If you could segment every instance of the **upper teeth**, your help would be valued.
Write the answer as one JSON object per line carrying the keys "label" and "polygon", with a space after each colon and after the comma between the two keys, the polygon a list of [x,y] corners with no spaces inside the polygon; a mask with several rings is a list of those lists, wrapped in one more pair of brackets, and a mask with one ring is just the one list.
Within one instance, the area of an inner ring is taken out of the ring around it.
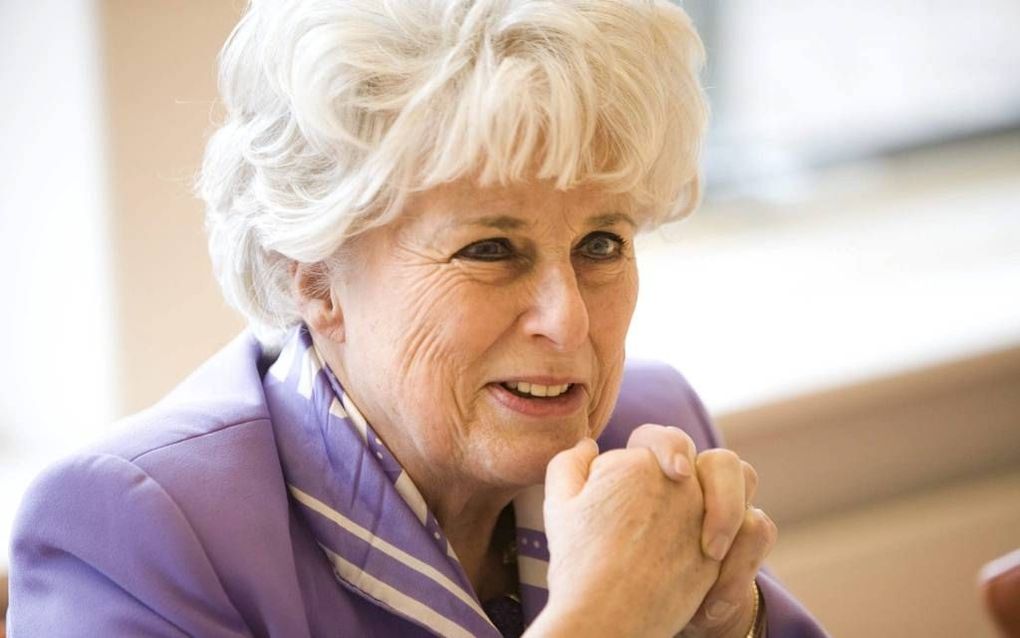
{"label": "upper teeth", "polygon": [[525,382],[508,382],[504,384],[511,389],[521,393],[539,397],[553,397],[558,396],[566,392],[569,388],[571,384],[555,385],[548,385],[532,384]]}

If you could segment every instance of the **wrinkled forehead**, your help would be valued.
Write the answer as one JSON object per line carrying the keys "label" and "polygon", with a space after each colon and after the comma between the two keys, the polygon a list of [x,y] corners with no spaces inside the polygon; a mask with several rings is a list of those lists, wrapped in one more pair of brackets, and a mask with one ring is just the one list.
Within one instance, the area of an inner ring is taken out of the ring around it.
{"label": "wrinkled forehead", "polygon": [[636,231],[643,226],[647,215],[634,199],[625,193],[616,193],[595,185],[582,185],[568,189],[558,189],[552,180],[532,180],[503,185],[480,185],[474,180],[460,179],[418,192],[410,197],[398,222],[404,226],[412,223],[440,228],[483,223],[490,226],[510,230],[542,222],[547,217],[564,218],[578,225],[603,227],[622,224]]}

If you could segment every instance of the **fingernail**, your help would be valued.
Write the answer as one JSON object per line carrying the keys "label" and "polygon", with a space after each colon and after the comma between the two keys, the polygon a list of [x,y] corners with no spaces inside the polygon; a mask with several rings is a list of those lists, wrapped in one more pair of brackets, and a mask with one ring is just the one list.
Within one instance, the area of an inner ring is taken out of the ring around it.
{"label": "fingernail", "polygon": [[710,603],[705,609],[706,617],[712,621],[719,621],[729,617],[737,606],[724,600],[717,600]]}
{"label": "fingernail", "polygon": [[728,547],[727,548],[728,542],[726,538],[722,536],[717,536],[710,541],[707,547],[707,552],[710,558],[721,562],[725,557]]}
{"label": "fingernail", "polygon": [[688,477],[692,475],[692,469],[690,463],[685,454],[677,454],[673,460],[673,470],[678,477]]}

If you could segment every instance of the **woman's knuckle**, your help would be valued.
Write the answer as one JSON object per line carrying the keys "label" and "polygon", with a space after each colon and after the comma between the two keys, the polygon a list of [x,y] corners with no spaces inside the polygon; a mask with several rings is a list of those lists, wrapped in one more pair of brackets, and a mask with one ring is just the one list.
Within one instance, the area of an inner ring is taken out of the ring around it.
{"label": "woman's knuckle", "polygon": [[769,532],[767,528],[767,524],[754,508],[746,511],[739,533],[741,537],[747,538],[750,545],[757,547],[762,546],[768,542]]}
{"label": "woman's knuckle", "polygon": [[778,539],[778,528],[774,521],[761,509],[756,509],[756,514],[755,518],[758,526],[767,546],[772,547]]}
{"label": "woman's knuckle", "polygon": [[657,478],[661,476],[662,472],[657,458],[651,450],[647,449],[643,449],[641,454],[635,454],[632,461],[633,467],[633,471],[642,475],[646,475]]}
{"label": "woman's knuckle", "polygon": [[715,448],[700,453],[698,456],[698,462],[713,467],[739,467],[740,457],[730,450],[722,448]]}
{"label": "woman's knuckle", "polygon": [[628,446],[647,446],[659,444],[666,438],[668,429],[664,426],[652,423],[645,423],[633,430],[628,440]]}
{"label": "woman's knuckle", "polygon": [[741,466],[748,480],[754,482],[756,485],[760,477],[759,476],[755,468],[749,463],[747,461],[741,460]]}
{"label": "woman's knuckle", "polygon": [[654,433],[657,429],[662,427],[652,423],[644,423],[633,430],[631,437],[640,437],[649,434]]}
{"label": "woman's knuckle", "polygon": [[594,460],[591,467],[593,472],[620,474],[637,477],[651,472],[660,473],[655,455],[652,451],[646,448],[629,448],[625,449],[612,450],[602,454]]}

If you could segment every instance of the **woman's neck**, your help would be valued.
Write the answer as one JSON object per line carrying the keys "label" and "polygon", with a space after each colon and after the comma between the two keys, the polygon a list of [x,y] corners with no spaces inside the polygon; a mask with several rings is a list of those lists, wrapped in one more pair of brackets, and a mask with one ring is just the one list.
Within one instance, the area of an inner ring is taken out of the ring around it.
{"label": "woman's neck", "polygon": [[503,594],[516,592],[516,566],[508,559],[512,554],[512,546],[515,536],[513,509],[508,500],[506,505],[493,514],[488,511],[480,517],[473,514],[455,517],[446,521],[437,514],[440,523],[447,537],[479,599],[485,601]]}
{"label": "woman's neck", "polygon": [[457,494],[458,490],[449,489],[450,483],[444,482],[447,489],[442,490],[442,485],[431,486],[426,479],[417,484],[431,510],[435,515],[480,600],[484,600],[515,590],[515,568],[506,561],[507,553],[515,537],[513,509],[510,504],[516,492],[508,490],[487,490],[469,495]]}

